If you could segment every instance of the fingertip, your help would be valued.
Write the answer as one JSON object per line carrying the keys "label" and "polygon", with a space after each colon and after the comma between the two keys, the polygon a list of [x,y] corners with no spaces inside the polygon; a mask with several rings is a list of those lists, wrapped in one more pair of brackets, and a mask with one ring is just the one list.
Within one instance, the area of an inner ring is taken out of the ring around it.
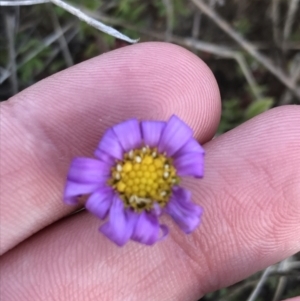
{"label": "fingertip", "polygon": [[[60,72],[40,82],[19,94],[16,98],[21,98],[24,104],[30,105],[34,116],[43,122],[46,116],[49,125],[49,117],[61,124],[63,119],[65,126],[72,123],[69,117],[90,119],[94,127],[98,126],[102,134],[103,129],[125,119],[135,117],[142,119],[167,120],[172,114],[176,114],[189,124],[195,130],[195,136],[203,143],[213,138],[219,122],[221,111],[221,106],[219,89],[214,76],[208,66],[198,57],[189,51],[174,44],[158,42],[147,42],[124,47],[104,54]],[[86,121],[82,120],[81,127]]]}

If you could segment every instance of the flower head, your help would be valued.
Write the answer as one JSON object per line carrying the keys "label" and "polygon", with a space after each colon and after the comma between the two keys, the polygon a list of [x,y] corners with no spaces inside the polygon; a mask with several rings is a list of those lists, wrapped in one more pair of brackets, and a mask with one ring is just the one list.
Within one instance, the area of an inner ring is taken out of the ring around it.
{"label": "flower head", "polygon": [[193,137],[192,129],[176,116],[174,114],[167,122],[155,121],[144,121],[140,122],[136,119],[131,119],[116,125],[106,131],[94,154],[97,159],[85,158],[75,158],[70,166],[64,196],[65,204],[76,204],[79,195],[90,194],[85,206],[89,211],[101,219],[108,219],[100,228],[100,231],[119,246],[123,245],[130,239],[149,245],[153,244],[168,234],[168,227],[159,223],[158,217],[164,213],[169,214],[185,234],[191,232],[199,225],[203,209],[192,202],[190,192],[179,185],[182,176],[191,176],[199,178],[203,177],[204,150]]}

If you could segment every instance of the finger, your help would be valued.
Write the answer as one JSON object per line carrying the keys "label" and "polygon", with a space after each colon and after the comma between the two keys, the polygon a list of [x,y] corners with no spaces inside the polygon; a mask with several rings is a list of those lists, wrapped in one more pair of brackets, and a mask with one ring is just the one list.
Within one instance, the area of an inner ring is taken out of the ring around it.
{"label": "finger", "polygon": [[193,300],[205,293],[234,283],[300,250],[300,189],[299,185],[300,179],[300,112],[299,107],[291,106],[272,110],[256,118],[210,142],[206,146],[206,175],[202,181],[191,180],[184,183],[192,189],[194,200],[203,206],[205,211],[202,225],[192,235],[184,235],[171,223],[170,237],[152,247],[146,247],[132,242],[121,248],[117,247],[96,231],[100,221],[86,213],[78,214],[56,224],[38,234],[2,257],[0,267],[6,276],[3,282],[3,296],[12,298],[6,300],[32,300],[37,296],[44,300],[73,300],[75,296],[80,300]]}
{"label": "finger", "polygon": [[173,112],[177,114],[195,129],[195,135],[203,142],[208,140],[213,136],[220,117],[220,103],[218,87],[212,73],[204,63],[191,53],[177,46],[161,43],[145,43],[124,48],[103,55],[55,75],[22,92],[1,107],[1,153],[5,159],[1,161],[2,165],[0,169],[2,182],[1,209],[1,252],[8,250],[33,233],[73,210],[62,203],[62,192],[68,167],[73,156],[91,156],[102,134],[107,127],[130,117],[145,119],[167,119]]}

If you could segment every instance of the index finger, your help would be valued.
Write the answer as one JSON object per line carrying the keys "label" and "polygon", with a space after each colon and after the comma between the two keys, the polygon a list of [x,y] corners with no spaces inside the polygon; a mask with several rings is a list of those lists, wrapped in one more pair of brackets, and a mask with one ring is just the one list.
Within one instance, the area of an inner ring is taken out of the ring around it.
{"label": "index finger", "polygon": [[62,203],[62,192],[68,167],[72,156],[91,156],[102,134],[109,126],[128,118],[164,120],[175,113],[195,130],[195,136],[202,142],[206,142],[213,136],[219,121],[220,113],[220,98],[217,84],[209,68],[195,55],[175,45],[160,43],[145,43],[123,48],[103,55],[66,70],[38,83],[17,95],[1,106],[2,115],[1,122],[2,139],[1,152],[6,159],[1,161],[0,171],[2,180],[1,211],[1,253],[3,253],[42,228],[71,212],[75,208],[67,207]]}

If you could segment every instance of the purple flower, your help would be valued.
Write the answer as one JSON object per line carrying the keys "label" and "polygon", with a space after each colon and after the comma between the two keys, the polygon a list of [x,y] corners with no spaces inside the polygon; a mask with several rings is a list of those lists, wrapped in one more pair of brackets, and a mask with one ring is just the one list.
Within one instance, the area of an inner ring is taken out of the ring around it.
{"label": "purple flower", "polygon": [[144,244],[151,245],[160,240],[168,234],[168,226],[159,224],[159,216],[164,213],[169,214],[185,234],[191,232],[199,225],[203,209],[191,201],[191,193],[185,189],[179,186],[181,176],[191,176],[199,178],[203,177],[204,157],[204,150],[193,137],[192,129],[176,116],[174,114],[167,122],[155,121],[144,121],[140,122],[136,119],[131,119],[116,125],[106,131],[94,154],[97,159],[85,158],[75,158],[72,163],[68,174],[64,197],[65,203],[73,205],[78,203],[77,198],[84,194],[90,194],[85,206],[87,210],[103,220],[108,219],[99,229],[106,236],[120,246],[124,245],[130,239]]}

